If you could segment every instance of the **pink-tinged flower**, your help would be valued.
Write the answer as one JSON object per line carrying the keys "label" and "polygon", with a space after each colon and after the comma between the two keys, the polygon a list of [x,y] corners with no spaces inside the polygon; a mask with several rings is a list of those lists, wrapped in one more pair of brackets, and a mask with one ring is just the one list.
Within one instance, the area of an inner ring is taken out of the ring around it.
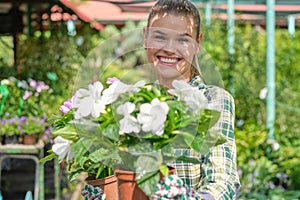
{"label": "pink-tinged flower", "polygon": [[36,88],[37,84],[37,82],[36,81],[31,79],[29,83],[30,87],[35,88]]}
{"label": "pink-tinged flower", "polygon": [[23,96],[23,100],[25,100],[29,98],[31,95],[32,97],[32,93],[33,92],[29,91],[26,90]]}
{"label": "pink-tinged flower", "polygon": [[42,81],[38,81],[37,87],[36,88],[37,92],[42,92],[44,90],[48,90],[50,87],[43,82]]}
{"label": "pink-tinged flower", "polygon": [[64,113],[65,114],[69,112],[72,108],[72,100],[70,99],[68,100],[67,100],[63,103],[64,104],[59,107],[60,111]]}
{"label": "pink-tinged flower", "polygon": [[107,82],[105,83],[110,84],[111,84],[117,81],[120,81],[118,78],[114,77],[110,78],[107,78]]}

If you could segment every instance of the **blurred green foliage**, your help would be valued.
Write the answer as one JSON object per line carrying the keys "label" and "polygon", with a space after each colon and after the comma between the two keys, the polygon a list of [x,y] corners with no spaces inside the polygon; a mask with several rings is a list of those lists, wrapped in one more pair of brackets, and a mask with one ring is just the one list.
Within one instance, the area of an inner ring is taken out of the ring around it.
{"label": "blurred green foliage", "polygon": [[[300,94],[299,89],[300,81],[299,77],[300,73],[300,33],[296,31],[295,36],[290,36],[286,29],[276,29],[276,109],[275,138],[270,140],[267,136],[268,131],[265,127],[266,119],[266,100],[260,97],[261,90],[266,87],[266,32],[260,27],[255,27],[250,25],[236,26],[235,31],[235,53],[233,58],[229,57],[227,50],[227,32],[226,25],[218,21],[214,21],[210,27],[202,27],[203,39],[201,44],[206,60],[201,63],[201,68],[207,76],[207,84],[213,84],[222,85],[234,95],[236,107],[236,126],[235,131],[237,147],[237,159],[240,177],[242,185],[239,195],[239,199],[300,199],[300,193],[300,125],[298,121],[300,114]],[[54,94],[49,98],[54,103],[49,109],[53,112],[57,112],[53,108],[58,108],[58,104],[62,104],[70,95],[75,87],[80,85],[80,79],[86,79],[81,72],[88,71],[92,74],[94,69],[96,77],[88,77],[88,81],[93,81],[93,78],[105,80],[105,78],[115,76],[133,82],[140,78],[150,76],[141,68],[137,68],[139,64],[146,62],[144,52],[137,43],[142,42],[141,31],[143,24],[135,25],[129,21],[122,31],[111,25],[106,27],[104,31],[100,32],[93,31],[88,27],[82,27],[74,37],[59,37],[52,35],[29,38],[25,36],[21,37],[19,59],[18,65],[20,76],[25,79],[30,78],[44,81],[54,88]],[[117,47],[129,50],[121,56],[115,56]],[[48,72],[55,73],[58,79],[50,81]],[[136,28],[137,35],[124,31]],[[214,76],[215,72],[220,73],[221,79]],[[0,49],[1,56],[5,53],[5,49]],[[8,68],[0,68],[4,73]],[[212,74],[210,70],[215,70]]]}
{"label": "blurred green foliage", "polygon": [[240,26],[235,26],[235,53],[233,58],[230,58],[227,49],[227,45],[226,26],[216,21],[210,28],[203,28],[204,36],[202,45],[211,56],[218,67],[222,75],[225,87],[232,93],[235,99],[236,107],[236,125],[235,132],[237,147],[237,158],[242,187],[239,195],[239,199],[299,199],[300,195],[300,181],[299,177],[300,173],[300,163],[299,144],[300,126],[297,121],[300,115],[300,107],[299,102],[300,94],[298,89],[300,68],[300,61],[298,58],[300,51],[300,36],[299,32],[293,36],[289,35],[287,30],[283,29],[276,29],[275,39],[276,43],[276,107],[275,138],[270,140],[267,136],[268,131],[265,126],[266,122],[266,101],[263,94],[260,98],[261,90],[266,87],[266,32],[260,27],[254,27],[250,25]]}

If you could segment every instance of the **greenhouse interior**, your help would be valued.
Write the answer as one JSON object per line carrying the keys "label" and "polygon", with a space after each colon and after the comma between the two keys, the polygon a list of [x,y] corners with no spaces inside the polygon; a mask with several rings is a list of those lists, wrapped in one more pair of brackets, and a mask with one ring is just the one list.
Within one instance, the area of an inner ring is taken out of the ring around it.
{"label": "greenhouse interior", "polygon": [[[197,147],[194,140],[188,137],[188,130],[192,129],[207,135],[204,139],[214,139],[212,146],[228,142],[221,136],[210,135],[210,128],[221,116],[216,112],[204,109],[205,115],[194,116],[196,110],[187,114],[191,117],[185,119],[183,115],[186,110],[181,110],[184,102],[170,94],[180,95],[176,91],[163,88],[156,82],[152,69],[148,68],[149,50],[146,48],[149,24],[148,18],[150,10],[158,1],[136,0],[0,0],[0,183],[0,200],[74,200],[101,199],[101,197],[86,196],[100,188],[103,200],[108,189],[103,189],[92,185],[92,178],[107,177],[118,173],[117,169],[125,162],[125,168],[137,167],[135,186],[141,187],[144,198],[148,200],[155,188],[155,182],[150,182],[143,175],[144,170],[159,169],[146,177],[156,177],[157,183],[162,176],[172,172],[167,165],[158,165],[174,158],[173,154],[168,154],[173,148],[171,141],[179,143],[173,137],[182,139],[186,144],[204,154],[204,144],[210,148],[210,142],[198,141],[203,147]],[[300,124],[298,120],[300,116],[300,78],[300,0],[191,0],[200,13],[201,22],[199,26],[201,37],[196,58],[206,85],[220,88],[229,92],[234,100],[235,110],[232,115],[234,131],[234,144],[236,171],[240,186],[233,197],[218,197],[214,199],[269,200],[293,200],[300,199]],[[158,131],[153,139],[149,136],[152,129],[146,129],[142,117],[144,103],[152,106],[155,95],[160,99],[161,106],[156,125],[162,124],[165,134],[171,129],[170,136],[162,137]],[[136,107],[131,111],[121,109],[121,101],[115,99],[123,97],[141,106],[140,114]],[[125,119],[130,123],[141,123],[138,127],[132,127],[132,134],[127,134],[123,123]],[[196,128],[192,127],[192,117],[201,120]],[[106,94],[112,101],[101,104]],[[163,105],[168,105],[169,113],[163,114]],[[183,130],[175,130],[176,124],[181,124]],[[141,79],[155,84],[143,85]],[[107,193],[106,200],[116,199]],[[186,2],[186,0],[173,0],[174,6],[177,2]],[[28,136],[32,136],[31,143],[26,144]],[[179,157],[184,161],[197,162]],[[114,92],[108,90],[116,85]],[[140,131],[144,136],[135,136]],[[190,199],[187,194],[181,199]],[[147,143],[138,145],[137,141]],[[81,107],[80,103],[84,103],[86,107]],[[124,200],[132,198],[118,197]],[[145,156],[138,158],[139,153]],[[163,38],[158,41],[163,44]],[[150,45],[160,45],[154,42]],[[179,118],[185,120],[179,123]],[[138,200],[143,198],[131,197]],[[101,111],[94,113],[101,107]]]}

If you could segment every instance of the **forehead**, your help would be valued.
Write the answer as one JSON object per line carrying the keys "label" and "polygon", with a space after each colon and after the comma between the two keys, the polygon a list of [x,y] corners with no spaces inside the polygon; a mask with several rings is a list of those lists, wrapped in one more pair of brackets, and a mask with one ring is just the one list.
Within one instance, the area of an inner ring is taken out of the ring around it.
{"label": "forehead", "polygon": [[153,16],[149,23],[149,27],[152,28],[164,30],[166,31],[167,30],[174,31],[180,33],[186,33],[194,37],[196,35],[195,26],[194,22],[192,18],[187,16],[170,14],[158,14],[154,16]]}

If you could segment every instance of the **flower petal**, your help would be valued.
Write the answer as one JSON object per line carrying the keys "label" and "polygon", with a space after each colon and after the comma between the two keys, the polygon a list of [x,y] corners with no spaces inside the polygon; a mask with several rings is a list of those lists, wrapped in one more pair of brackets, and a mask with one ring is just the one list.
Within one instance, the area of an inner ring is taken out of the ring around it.
{"label": "flower petal", "polygon": [[67,155],[67,163],[72,158],[71,145],[71,141],[67,140],[60,136],[59,136],[54,139],[54,143],[52,147],[53,152],[57,155],[60,162],[64,160],[66,157]]}

